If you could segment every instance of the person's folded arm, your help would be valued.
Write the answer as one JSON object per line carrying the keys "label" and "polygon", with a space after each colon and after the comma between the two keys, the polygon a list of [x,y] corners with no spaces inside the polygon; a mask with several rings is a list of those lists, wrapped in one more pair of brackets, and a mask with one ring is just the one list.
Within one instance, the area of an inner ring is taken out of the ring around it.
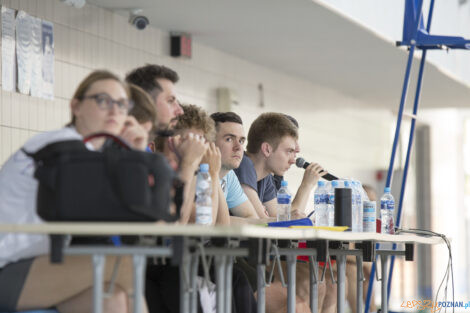
{"label": "person's folded arm", "polygon": [[192,219],[194,222],[195,208],[195,197],[196,181],[193,170],[193,179],[188,181],[190,182],[185,185],[183,195],[184,197],[180,215],[179,223],[184,224],[188,224]]}
{"label": "person's folded arm", "polygon": [[219,182],[217,180],[217,186],[216,186],[218,194],[218,211],[216,224],[219,225],[230,225],[231,221],[229,211],[225,197]]}
{"label": "person's folded arm", "polygon": [[236,216],[230,216],[230,221],[231,225],[245,225],[249,224],[253,225],[266,224],[272,222],[276,222],[276,218],[274,217],[265,218],[261,219],[257,218],[244,218]]}
{"label": "person's folded arm", "polygon": [[277,208],[278,204],[277,203],[277,199],[275,198],[273,199],[263,203],[266,208],[267,211],[269,215],[269,217],[277,217]]}
{"label": "person's folded arm", "polygon": [[259,199],[257,192],[251,187],[247,185],[241,183],[243,190],[254,208],[259,218],[268,218],[269,216],[265,213],[266,211],[263,205]]}
{"label": "person's folded arm", "polygon": [[234,207],[230,209],[233,215],[238,216],[236,217],[249,218],[257,219],[259,218],[252,204],[248,199],[241,204]]}

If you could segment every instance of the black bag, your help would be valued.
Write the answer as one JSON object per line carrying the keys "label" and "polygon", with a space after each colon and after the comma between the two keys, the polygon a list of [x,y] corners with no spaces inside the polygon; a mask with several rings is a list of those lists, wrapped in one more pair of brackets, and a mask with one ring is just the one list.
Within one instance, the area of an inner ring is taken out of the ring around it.
{"label": "black bag", "polygon": [[[84,142],[79,140],[70,140],[53,143],[46,146],[35,153],[24,152],[35,160],[36,166],[35,177],[39,183],[37,198],[37,211],[39,216],[47,221],[119,221],[123,222],[164,220],[170,222],[178,219],[182,202],[183,185],[162,155],[140,151],[132,150],[120,139],[111,135],[101,133],[89,137],[105,136],[111,138],[126,149],[115,148],[115,145],[108,145],[101,151],[91,151],[87,149]],[[176,205],[176,215],[170,214],[170,210],[172,187],[175,187],[175,196],[173,200]]]}

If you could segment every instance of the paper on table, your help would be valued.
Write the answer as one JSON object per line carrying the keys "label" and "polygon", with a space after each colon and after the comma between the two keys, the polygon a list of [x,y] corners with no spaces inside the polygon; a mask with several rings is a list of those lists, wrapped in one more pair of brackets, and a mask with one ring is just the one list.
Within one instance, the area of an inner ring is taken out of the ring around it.
{"label": "paper on table", "polygon": [[323,230],[336,231],[340,232],[345,231],[348,229],[348,226],[292,226],[289,228],[293,228],[312,229],[318,229]]}

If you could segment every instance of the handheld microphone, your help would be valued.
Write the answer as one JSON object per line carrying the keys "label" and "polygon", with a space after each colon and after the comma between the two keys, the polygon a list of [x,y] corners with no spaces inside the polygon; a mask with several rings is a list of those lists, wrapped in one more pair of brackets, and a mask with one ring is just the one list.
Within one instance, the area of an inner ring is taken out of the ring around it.
{"label": "handheld microphone", "polygon": [[[305,161],[303,158],[300,157],[296,159],[296,166],[300,168],[306,169],[310,164],[310,163]],[[333,175],[328,173],[329,174],[325,174],[327,175],[322,176],[322,178],[329,181],[336,180],[339,178]],[[319,173],[321,174],[323,171]]]}

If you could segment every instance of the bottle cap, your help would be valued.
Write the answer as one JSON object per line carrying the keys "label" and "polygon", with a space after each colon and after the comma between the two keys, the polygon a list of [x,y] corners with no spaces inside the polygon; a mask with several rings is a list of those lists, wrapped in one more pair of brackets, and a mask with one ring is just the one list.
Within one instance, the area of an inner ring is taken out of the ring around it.
{"label": "bottle cap", "polygon": [[325,182],[323,181],[318,181],[318,185],[319,187],[323,187],[325,184]]}
{"label": "bottle cap", "polygon": [[331,182],[332,187],[334,188],[338,187],[339,183],[338,185],[338,181],[335,180]]}
{"label": "bottle cap", "polygon": [[288,186],[288,182],[284,180],[282,180],[281,183],[281,187],[285,187]]}
{"label": "bottle cap", "polygon": [[385,193],[389,193],[391,189],[389,188],[391,187],[385,187],[384,190]]}
{"label": "bottle cap", "polygon": [[350,182],[348,181],[344,181],[344,187],[348,188],[349,186],[350,188]]}
{"label": "bottle cap", "polygon": [[200,172],[207,173],[209,169],[209,164],[205,163],[201,164],[200,165]]}

